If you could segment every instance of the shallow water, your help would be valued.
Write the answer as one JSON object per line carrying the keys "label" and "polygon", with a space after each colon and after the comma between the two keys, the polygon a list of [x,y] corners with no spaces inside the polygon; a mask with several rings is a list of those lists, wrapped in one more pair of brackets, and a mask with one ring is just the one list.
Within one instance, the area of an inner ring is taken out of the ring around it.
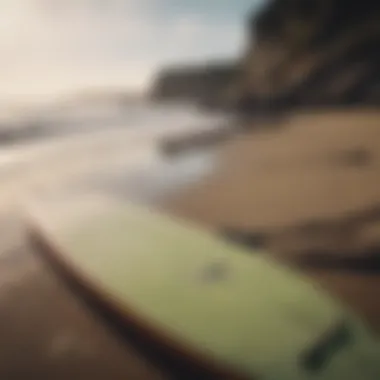
{"label": "shallow water", "polygon": [[214,151],[198,152],[194,152],[181,156],[174,160],[169,160],[159,155],[156,151],[152,152],[147,151],[145,156],[141,158],[137,165],[133,166],[126,170],[126,166],[121,162],[98,170],[96,176],[89,176],[82,181],[81,185],[86,189],[96,191],[111,197],[125,198],[135,201],[152,204],[157,204],[184,188],[203,178],[212,171],[218,155]]}
{"label": "shallow water", "polygon": [[29,114],[23,113],[16,114],[7,121],[2,121],[0,113],[0,148],[26,143],[39,143],[43,140],[60,138],[70,136],[74,137],[83,134],[90,135],[95,132],[114,130],[145,130],[165,128],[173,128],[177,130],[197,129],[221,124],[226,121],[227,115],[220,113],[206,113],[193,106],[181,104],[172,105],[142,102],[123,106],[107,102],[80,103],[68,105],[57,105],[42,109],[38,109]]}
{"label": "shallow water", "polygon": [[211,152],[199,152],[185,155],[180,158],[168,160],[161,156],[157,150],[158,143],[163,138],[215,128],[225,123],[228,119],[227,115],[205,114],[192,107],[180,106],[156,106],[141,105],[123,109],[112,107],[103,110],[93,109],[81,110],[77,108],[65,112],[50,110],[40,119],[51,120],[44,135],[31,141],[21,139],[12,144],[4,145],[0,148],[0,180],[3,186],[0,191],[0,202],[5,200],[4,195],[7,189],[14,194],[15,188],[22,193],[22,197],[35,196],[45,196],[47,191],[62,192],[91,191],[99,192],[114,197],[125,197],[146,202],[155,201],[200,178],[211,169],[215,155]]}

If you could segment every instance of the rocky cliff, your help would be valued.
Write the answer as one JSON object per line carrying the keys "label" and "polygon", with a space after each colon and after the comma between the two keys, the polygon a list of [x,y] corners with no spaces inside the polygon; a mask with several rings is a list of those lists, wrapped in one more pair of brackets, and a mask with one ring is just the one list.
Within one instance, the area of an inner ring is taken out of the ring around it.
{"label": "rocky cliff", "polygon": [[218,107],[225,103],[225,99],[227,91],[236,82],[238,71],[236,63],[219,63],[199,65],[195,65],[171,67],[165,69],[159,73],[155,81],[151,95],[154,100],[167,101],[175,100],[178,101],[189,101],[204,105]]}
{"label": "rocky cliff", "polygon": [[236,99],[240,107],[248,111],[271,109],[287,109],[295,107],[312,107],[370,105],[380,105],[380,8],[377,0],[271,0],[257,13],[250,19],[249,28],[250,41],[243,63],[244,69],[238,85],[238,94]]}
{"label": "rocky cliff", "polygon": [[204,105],[235,106],[242,111],[271,113],[275,110],[286,110],[297,108],[372,106],[380,106],[380,6],[376,0],[268,0],[259,12],[254,13],[247,25],[248,44],[246,54],[235,62],[193,66],[168,68],[159,74],[153,88],[153,98],[164,100],[194,100]]}

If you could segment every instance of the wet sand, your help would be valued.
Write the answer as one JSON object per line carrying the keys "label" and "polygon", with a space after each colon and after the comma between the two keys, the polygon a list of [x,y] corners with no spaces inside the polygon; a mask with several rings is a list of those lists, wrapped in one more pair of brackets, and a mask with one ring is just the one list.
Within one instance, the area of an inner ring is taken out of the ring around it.
{"label": "wet sand", "polygon": [[[96,159],[86,151],[77,153],[82,159],[79,166],[77,157],[71,154],[69,163],[61,153],[53,151],[53,158],[40,165],[40,171],[27,173],[18,171],[4,182],[1,190],[0,239],[0,379],[14,380],[35,379],[76,379],[80,380],[121,379],[151,380],[160,379],[195,379],[202,377],[170,359],[162,358],[159,352],[148,350],[145,342],[135,338],[133,333],[120,332],[112,321],[98,308],[85,302],[45,261],[41,255],[32,248],[27,240],[18,205],[21,195],[32,195],[39,199],[56,194],[63,197],[92,190],[101,191],[104,187],[106,193],[117,196],[121,188],[144,195],[145,200],[158,194],[174,191],[179,184],[187,181],[204,170],[203,159],[172,165],[158,162],[148,153],[156,136],[143,134],[142,153],[136,155],[126,149],[129,141],[117,143],[110,137],[111,143],[102,142],[101,156],[96,149]],[[117,179],[114,190],[113,177],[127,182],[122,184]],[[161,170],[166,177],[161,179]],[[160,136],[166,134],[156,132]]]}
{"label": "wet sand", "polygon": [[[168,373],[154,365],[130,344],[123,341],[107,328],[97,316],[77,298],[70,291],[32,249],[23,240],[22,234],[17,233],[20,239],[13,241],[0,257],[0,275],[1,279],[0,296],[0,378],[8,380],[43,379],[101,380],[99,379],[141,379],[154,380],[171,378]],[[4,237],[5,232],[3,229],[0,237]],[[16,238],[15,229],[11,233]]]}
{"label": "wet sand", "polygon": [[[43,380],[76,379],[80,380],[129,379],[154,380],[159,379],[186,378],[186,374],[177,375],[183,370],[164,363],[153,353],[147,353],[142,344],[122,336],[101,317],[101,313],[85,304],[31,247],[27,241],[17,205],[22,195],[35,195],[41,197],[56,191],[61,193],[76,191],[81,181],[88,176],[96,176],[96,169],[98,161],[109,168],[115,163],[123,164],[124,174],[140,160],[126,149],[128,141],[110,138],[110,144],[107,140],[97,144],[103,147],[99,153],[98,145],[92,150],[93,142],[89,141],[90,148],[81,152],[79,145],[73,155],[72,149],[69,162],[60,151],[52,149],[51,157],[45,160],[38,158],[24,162],[35,169],[29,173],[16,170],[4,179],[1,190],[0,239],[0,379],[13,380],[36,379]],[[156,137],[145,132],[139,138],[149,146]],[[157,136],[167,133],[158,131]]]}

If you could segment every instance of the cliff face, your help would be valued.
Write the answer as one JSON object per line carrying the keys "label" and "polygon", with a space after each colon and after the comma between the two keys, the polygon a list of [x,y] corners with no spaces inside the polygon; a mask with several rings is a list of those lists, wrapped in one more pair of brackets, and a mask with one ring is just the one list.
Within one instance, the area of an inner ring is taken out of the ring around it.
{"label": "cliff face", "polygon": [[240,62],[169,68],[160,73],[153,88],[152,97],[157,100],[191,100],[203,105],[222,106],[236,106],[240,110],[251,113],[299,108],[365,106],[380,106],[380,8],[377,0],[268,0],[259,13],[255,13],[248,22],[248,41],[247,52]]}
{"label": "cliff face", "polygon": [[225,97],[231,85],[236,81],[237,71],[237,64],[227,63],[221,63],[217,64],[209,64],[201,66],[187,66],[168,68],[159,73],[153,87],[151,96],[154,100],[167,101],[175,100],[178,101],[190,101],[201,105],[218,107],[225,103]]}
{"label": "cliff face", "polygon": [[238,94],[235,99],[241,108],[251,112],[260,109],[287,109],[295,107],[370,105],[380,105],[380,11],[378,1],[374,0],[271,0],[260,12],[252,17],[249,23],[250,42],[243,63],[243,73],[238,84]]}

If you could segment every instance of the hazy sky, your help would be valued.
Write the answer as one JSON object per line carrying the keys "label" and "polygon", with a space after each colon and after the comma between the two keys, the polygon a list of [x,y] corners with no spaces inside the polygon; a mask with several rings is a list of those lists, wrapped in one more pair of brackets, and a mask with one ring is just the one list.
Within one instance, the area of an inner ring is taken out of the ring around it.
{"label": "hazy sky", "polygon": [[244,43],[244,22],[248,12],[263,1],[261,0],[0,0],[0,98],[37,98],[81,88],[100,86],[145,88],[155,69],[166,63],[237,56]]}

